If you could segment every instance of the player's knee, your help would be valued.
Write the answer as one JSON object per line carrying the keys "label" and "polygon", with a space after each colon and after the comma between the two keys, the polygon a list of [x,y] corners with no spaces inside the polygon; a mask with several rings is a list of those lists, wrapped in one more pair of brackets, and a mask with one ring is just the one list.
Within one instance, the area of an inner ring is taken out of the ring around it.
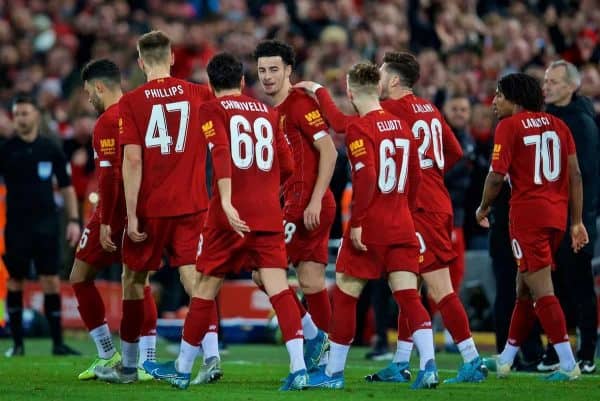
{"label": "player's knee", "polygon": [[60,281],[58,275],[53,275],[49,276],[40,276],[39,281],[43,292],[47,294],[51,294],[58,293],[60,289]]}
{"label": "player's knee", "polygon": [[258,271],[253,271],[252,274],[252,279],[255,284],[259,287],[263,287],[264,285],[261,279],[260,275]]}
{"label": "player's knee", "polygon": [[298,281],[303,293],[307,293],[309,294],[319,292],[325,288],[325,272],[323,266],[319,264],[311,262],[305,263],[298,266],[297,271]]}

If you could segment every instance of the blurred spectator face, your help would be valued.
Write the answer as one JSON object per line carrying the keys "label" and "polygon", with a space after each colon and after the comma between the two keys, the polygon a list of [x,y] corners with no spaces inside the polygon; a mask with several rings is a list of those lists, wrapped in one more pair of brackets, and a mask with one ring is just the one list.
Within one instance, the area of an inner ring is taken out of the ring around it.
{"label": "blurred spectator face", "polygon": [[445,103],[444,108],[444,113],[446,117],[449,124],[454,128],[460,130],[466,129],[469,123],[471,115],[471,107],[468,98],[464,97],[458,97],[456,98],[450,99]]}
{"label": "blurred spectator face", "polygon": [[567,77],[566,68],[563,66],[558,66],[553,68],[549,68],[545,73],[544,82],[542,88],[546,104],[561,104],[563,105],[569,102],[572,95],[576,89],[575,85],[569,82]]}
{"label": "blurred spectator face", "polygon": [[262,87],[265,93],[270,96],[276,96],[282,89],[285,82],[289,81],[291,73],[291,66],[286,66],[280,56],[274,56],[272,57],[260,57],[258,60],[258,76]]}
{"label": "blurred spectator face", "polygon": [[499,119],[512,115],[512,111],[514,106],[514,104],[505,98],[502,92],[497,89],[492,104],[493,111]]}
{"label": "blurred spectator face", "polygon": [[35,106],[29,103],[18,103],[13,106],[13,118],[16,132],[21,135],[26,135],[37,129],[39,121],[39,115],[38,111]]}
{"label": "blurred spectator face", "polygon": [[14,130],[13,124],[7,111],[3,109],[0,109],[0,138],[8,138],[13,134],[13,130]]}
{"label": "blurred spectator face", "polygon": [[594,64],[589,64],[582,68],[581,92],[584,96],[595,97],[600,96],[600,73]]}
{"label": "blurred spectator face", "polygon": [[99,94],[99,90],[98,86],[102,84],[97,81],[90,82],[86,80],[84,84],[84,89],[88,96],[88,100],[92,105],[97,112],[100,113],[104,112],[105,107],[104,106],[104,102]]}

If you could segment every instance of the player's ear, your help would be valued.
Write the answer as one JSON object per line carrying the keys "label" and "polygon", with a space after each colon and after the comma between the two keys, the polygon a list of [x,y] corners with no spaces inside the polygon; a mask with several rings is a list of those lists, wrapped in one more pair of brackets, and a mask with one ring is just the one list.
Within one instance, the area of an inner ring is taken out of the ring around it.
{"label": "player's ear", "polygon": [[94,89],[95,89],[97,93],[103,93],[106,87],[105,86],[102,82],[101,80],[96,80],[94,83]]}
{"label": "player's ear", "polygon": [[175,59],[174,52],[171,52],[170,57],[170,66],[173,66],[175,61]]}
{"label": "player's ear", "polygon": [[292,66],[290,65],[286,65],[284,70],[285,74],[285,77],[288,78],[291,76],[292,70]]}
{"label": "player's ear", "polygon": [[240,81],[240,90],[243,90],[245,86],[245,78],[243,74]]}
{"label": "player's ear", "polygon": [[144,63],[141,57],[138,57],[137,62],[140,69],[145,72],[144,67]]}

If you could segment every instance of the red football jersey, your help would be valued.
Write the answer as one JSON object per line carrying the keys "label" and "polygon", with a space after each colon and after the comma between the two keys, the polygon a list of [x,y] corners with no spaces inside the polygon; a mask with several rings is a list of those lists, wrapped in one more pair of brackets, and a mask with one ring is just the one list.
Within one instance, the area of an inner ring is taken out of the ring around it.
{"label": "red football jersey", "polygon": [[491,170],[500,174],[508,174],[512,190],[510,202],[510,219],[512,223],[540,227],[551,227],[565,230],[567,219],[569,191],[568,156],[575,154],[576,150],[572,135],[565,123],[558,118],[546,113],[523,111],[501,120],[496,127],[491,166]]}
{"label": "red football jersey", "polygon": [[201,109],[201,127],[210,149],[214,168],[213,181],[213,196],[210,202],[206,227],[230,230],[231,227],[222,209],[217,183],[218,179],[230,177],[232,182],[232,204],[237,210],[241,219],[245,221],[252,231],[283,232],[283,217],[279,199],[281,181],[280,176],[281,170],[287,175],[292,174],[293,160],[289,147],[283,133],[279,128],[278,114],[275,110],[252,98],[244,95],[220,97],[203,105]]}
{"label": "red football jersey", "polygon": [[[409,207],[410,197],[415,197],[421,176],[416,142],[412,137],[409,127],[397,117],[383,110],[375,110],[358,119],[353,119],[347,127],[346,146],[352,169],[353,199],[350,227],[362,226],[362,241],[366,244],[392,244],[416,242],[416,235]],[[344,236],[350,236],[348,230]]]}
{"label": "red football jersey", "polygon": [[124,95],[119,103],[122,122],[120,139],[121,145],[134,144],[142,146],[143,157],[142,178],[137,211],[139,217],[164,217],[186,215],[206,209],[208,205],[208,198],[205,180],[206,144],[199,125],[200,117],[199,109],[203,102],[214,97],[207,86],[195,84],[172,77],[153,80]]}
{"label": "red football jersey", "polygon": [[99,199],[96,210],[99,214],[101,223],[110,225],[113,218],[123,219],[126,214],[124,193],[123,189],[121,167],[121,150],[119,142],[119,107],[117,103],[108,107],[99,117],[95,125],[93,133],[93,145],[95,160],[95,167],[98,175]]}
{"label": "red football jersey", "polygon": [[[295,89],[287,97],[276,109],[279,113],[280,123],[290,144],[295,165],[295,172],[287,181],[284,188],[284,195],[285,207],[289,214],[301,216],[309,202],[317,179],[320,155],[313,143],[322,138],[329,135],[329,129],[322,116],[318,105],[315,100],[303,91]],[[332,193],[328,188],[323,197],[322,207],[335,207],[335,200]]]}
{"label": "red football jersey", "polygon": [[444,172],[457,162],[463,155],[462,149],[452,130],[446,122],[437,108],[429,102],[412,94],[396,100],[388,99],[381,103],[384,109],[404,120],[408,123],[417,142],[421,169],[423,174],[419,192],[416,203],[416,209],[432,212],[453,214],[453,210],[449,194],[444,183]]}

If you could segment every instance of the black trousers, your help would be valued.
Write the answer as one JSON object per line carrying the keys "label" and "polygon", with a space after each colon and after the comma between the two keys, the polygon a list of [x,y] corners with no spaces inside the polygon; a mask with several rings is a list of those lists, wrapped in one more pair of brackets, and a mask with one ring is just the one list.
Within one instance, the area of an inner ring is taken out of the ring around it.
{"label": "black trousers", "polygon": [[[494,302],[494,308],[496,343],[497,353],[503,350],[507,340],[512,314],[516,299],[516,283],[517,267],[511,251],[508,248],[505,252],[496,252],[492,258],[492,266],[496,281],[496,298]],[[540,337],[540,326],[537,322],[524,344],[521,345],[521,351],[525,364],[537,362],[541,357],[543,353],[543,346]]]}
{"label": "black trousers", "polygon": [[568,327],[577,327],[580,332],[580,347],[577,353],[577,359],[584,360],[593,360],[597,342],[597,327],[598,323],[597,308],[597,301],[591,264],[592,256],[583,252],[575,254],[567,244],[563,243],[555,256],[557,266],[552,276],[555,293],[560,302],[566,317]]}

